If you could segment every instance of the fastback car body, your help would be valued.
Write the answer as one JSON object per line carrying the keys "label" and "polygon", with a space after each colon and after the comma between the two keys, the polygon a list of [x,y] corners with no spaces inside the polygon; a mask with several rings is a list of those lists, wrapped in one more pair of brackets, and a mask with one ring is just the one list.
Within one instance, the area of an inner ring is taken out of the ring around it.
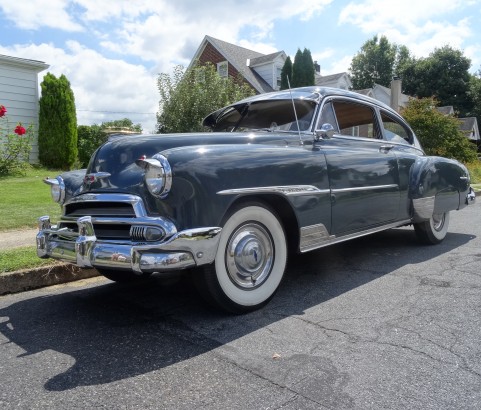
{"label": "fastback car body", "polygon": [[384,104],[356,93],[336,89],[308,87],[254,96],[211,113],[203,122],[215,132],[188,134],[123,136],[112,138],[94,153],[86,170],[67,172],[46,182],[51,185],[53,198],[63,207],[59,225],[52,225],[48,216],[40,217],[37,239],[37,255],[68,261],[82,267],[93,267],[110,279],[120,281],[141,278],[151,274],[194,268],[193,276],[204,295],[220,307],[232,312],[251,311],[267,303],[274,294],[284,274],[288,252],[304,252],[390,228],[413,224],[418,237],[425,243],[438,243],[446,237],[450,211],[458,210],[475,200],[467,169],[457,161],[425,155],[415,135],[399,114]]}

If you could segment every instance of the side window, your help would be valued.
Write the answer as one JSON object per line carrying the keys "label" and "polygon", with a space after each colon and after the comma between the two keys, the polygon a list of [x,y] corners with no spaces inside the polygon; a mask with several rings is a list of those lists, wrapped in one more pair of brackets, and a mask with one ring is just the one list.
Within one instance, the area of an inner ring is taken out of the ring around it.
{"label": "side window", "polygon": [[376,121],[376,118],[374,109],[367,105],[339,100],[341,101],[334,101],[333,106],[341,134],[351,136],[369,138],[381,138]]}
{"label": "side window", "polygon": [[324,104],[320,118],[318,122],[317,129],[321,129],[322,125],[326,123],[327,123],[331,124],[334,128],[336,132],[339,132],[339,129],[337,125],[337,121],[334,112],[333,107],[331,102],[328,102]]}
{"label": "side window", "polygon": [[411,134],[407,128],[402,125],[399,121],[390,116],[386,112],[381,111],[381,119],[383,124],[384,132],[384,136],[386,140],[390,141],[404,143],[409,145],[412,141]]}

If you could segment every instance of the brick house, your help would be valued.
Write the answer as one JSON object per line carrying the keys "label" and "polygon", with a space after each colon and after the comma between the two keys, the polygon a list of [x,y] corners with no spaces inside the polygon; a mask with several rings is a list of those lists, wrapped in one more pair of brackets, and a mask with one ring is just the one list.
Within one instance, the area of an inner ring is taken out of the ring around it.
{"label": "brick house", "polygon": [[[258,94],[272,91],[279,90],[281,78],[281,71],[287,57],[285,51],[278,51],[267,55],[217,39],[206,35],[197,50],[189,66],[189,68],[197,61],[202,64],[209,62],[215,65],[220,76],[224,77],[228,76],[235,78],[242,77]],[[315,62],[316,73],[315,74],[315,85],[333,87],[346,89],[350,89],[352,85],[347,73],[342,73],[325,76],[320,75],[320,66]]]}

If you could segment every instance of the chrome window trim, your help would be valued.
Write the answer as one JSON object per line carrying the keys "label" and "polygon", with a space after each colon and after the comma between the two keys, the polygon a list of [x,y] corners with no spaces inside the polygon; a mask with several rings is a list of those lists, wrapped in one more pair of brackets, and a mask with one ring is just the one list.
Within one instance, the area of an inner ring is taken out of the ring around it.
{"label": "chrome window trim", "polygon": [[257,187],[243,188],[223,190],[216,193],[219,195],[227,195],[246,194],[269,193],[281,194],[285,196],[294,196],[311,195],[328,194],[331,192],[330,189],[320,189],[314,186],[310,185],[293,185],[289,186],[273,186]]}

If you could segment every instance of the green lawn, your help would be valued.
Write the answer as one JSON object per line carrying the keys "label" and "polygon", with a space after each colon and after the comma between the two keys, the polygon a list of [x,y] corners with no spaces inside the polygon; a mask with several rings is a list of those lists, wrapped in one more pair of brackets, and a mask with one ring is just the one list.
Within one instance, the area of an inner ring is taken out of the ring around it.
{"label": "green lawn", "polygon": [[23,269],[54,265],[60,263],[53,259],[40,259],[37,255],[35,246],[26,246],[28,247],[23,247],[6,250],[0,250],[0,275],[7,272],[11,272]]}
{"label": "green lawn", "polygon": [[53,222],[56,222],[60,215],[60,206],[52,201],[50,194],[50,187],[41,181],[46,177],[55,177],[63,171],[52,170],[48,170],[44,168],[33,168],[28,170],[25,176],[0,177],[0,216],[0,231],[37,227],[37,218],[43,215],[50,215]]}

